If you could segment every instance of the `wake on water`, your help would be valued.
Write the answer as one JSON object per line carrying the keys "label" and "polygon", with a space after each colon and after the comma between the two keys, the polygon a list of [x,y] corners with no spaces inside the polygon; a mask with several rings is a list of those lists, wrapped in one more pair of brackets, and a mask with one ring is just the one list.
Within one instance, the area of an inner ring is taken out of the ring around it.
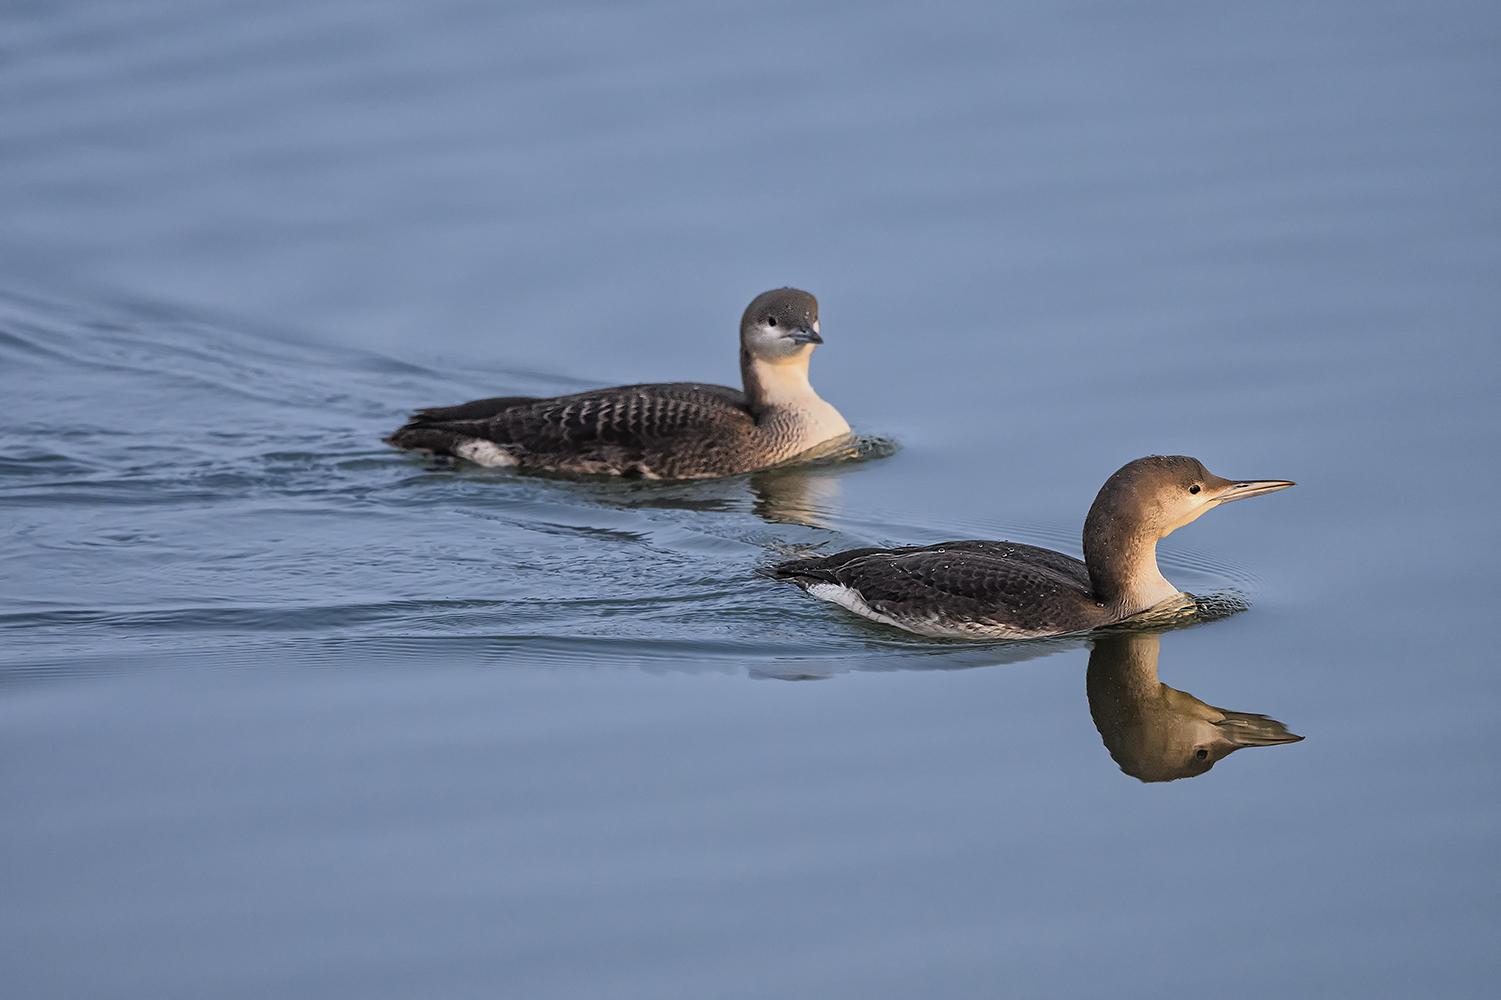
{"label": "wake on water", "polygon": [[[552,662],[633,662],[674,669],[751,669],[774,675],[817,676],[854,667],[962,667],[1024,659],[1083,644],[1080,638],[983,646],[924,640],[841,613],[758,577],[754,567],[790,551],[923,541],[940,529],[902,523],[878,511],[848,512],[837,502],[838,478],[895,449],[880,439],[857,437],[811,463],[709,482],[658,483],[537,476],[397,453],[379,442],[417,404],[501,394],[552,395],[585,387],[578,380],[501,370],[440,373],[371,353],[301,343],[155,307],[80,305],[0,293],[0,364],[7,384],[0,414],[0,503],[5,507],[0,659],[9,677],[108,668],[163,657],[217,663],[286,658],[455,656]],[[1249,590],[1249,581],[1203,560],[1186,558],[1176,567],[1195,591]],[[1066,536],[1057,526],[1012,526],[1014,539],[1061,546]],[[943,537],[976,534],[950,522]]]}

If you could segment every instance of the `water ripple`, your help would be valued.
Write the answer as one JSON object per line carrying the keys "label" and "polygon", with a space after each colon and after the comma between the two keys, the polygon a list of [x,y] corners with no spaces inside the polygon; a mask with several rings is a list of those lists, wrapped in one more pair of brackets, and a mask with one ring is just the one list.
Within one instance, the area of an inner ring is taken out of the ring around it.
{"label": "water ripple", "polygon": [[[963,666],[1043,655],[1079,641],[984,646],[928,641],[849,616],[757,577],[754,568],[782,553],[924,539],[935,532],[878,509],[851,513],[839,502],[839,480],[897,448],[891,440],[857,435],[832,443],[811,462],[711,482],[665,483],[523,474],[397,453],[378,442],[405,415],[405,400],[568,390],[568,380],[534,373],[471,370],[461,381],[373,354],[296,344],[160,309],[60,305],[18,295],[0,295],[0,364],[19,374],[12,404],[0,417],[0,502],[10,517],[0,552],[5,670],[110,657],[122,662],[164,651],[235,663],[257,650],[309,657],[310,651],[355,648],[377,660],[419,648],[424,656],[522,657],[530,661],[672,663],[674,669],[713,669],[733,661],[766,676],[820,676],[861,666]],[[1163,563],[1197,593],[1252,589],[1244,574],[1187,550],[1165,547]],[[1071,550],[1075,538],[1051,525],[950,523],[945,535],[1005,536]]]}

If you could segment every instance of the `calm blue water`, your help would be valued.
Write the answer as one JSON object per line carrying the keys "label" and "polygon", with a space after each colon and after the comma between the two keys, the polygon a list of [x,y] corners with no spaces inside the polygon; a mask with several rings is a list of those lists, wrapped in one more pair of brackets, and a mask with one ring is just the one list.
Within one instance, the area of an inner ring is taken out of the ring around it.
{"label": "calm blue water", "polygon": [[[1489,996],[1501,922],[1494,651],[1501,230],[1501,15],[1484,3],[1275,3],[1234,11],[1185,4],[637,5],[122,1],[10,6],[0,13],[0,890],[0,967],[7,997],[384,997],[1153,996],[1210,984],[1222,996]],[[1163,571],[1194,593],[1244,595],[1249,611],[1160,636],[1160,681],[1215,706],[1277,718],[1304,742],[1237,752],[1200,778],[1146,785],[1123,773],[1085,683],[1112,665],[1079,641],[989,646],[923,641],[757,578],[755,567],[802,549],[1001,536],[1076,552],[1084,511],[1110,471],[1146,453],[1192,453],[1223,477],[1297,479],[1299,488],[1209,514],[1162,544]],[[753,294],[786,283],[820,296],[824,337],[812,381],[870,443],[860,459],[691,484],[580,481],[424,461],[379,443],[413,407],[645,380],[736,380],[735,323]]]}

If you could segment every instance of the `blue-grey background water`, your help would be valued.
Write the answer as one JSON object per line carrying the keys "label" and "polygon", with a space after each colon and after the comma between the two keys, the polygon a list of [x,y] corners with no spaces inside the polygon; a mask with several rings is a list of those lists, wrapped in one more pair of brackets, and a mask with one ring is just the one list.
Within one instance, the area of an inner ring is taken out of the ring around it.
{"label": "blue-grey background water", "polygon": [[[1501,10],[1484,2],[751,4],[110,0],[0,7],[0,976],[6,997],[683,997],[1144,996],[1208,988],[1221,996],[1489,996],[1500,967],[1495,655],[1501,271]],[[1222,476],[1297,479],[1298,489],[1214,512],[1163,543],[1166,575],[1191,591],[1246,593],[1250,611],[1161,636],[1161,680],[1217,706],[1273,715],[1306,741],[1237,753],[1193,780],[1144,785],[1120,771],[1090,718],[1083,644],[957,645],[901,635],[753,575],[769,559],[807,548],[1002,536],[1078,552],[1078,525],[1107,474],[1143,453],[1192,453]],[[736,382],[735,322],[753,294],[786,283],[820,296],[824,337],[812,380],[862,434],[900,442],[890,457],[690,484],[584,482],[424,461],[379,443],[412,407],[652,379]]]}

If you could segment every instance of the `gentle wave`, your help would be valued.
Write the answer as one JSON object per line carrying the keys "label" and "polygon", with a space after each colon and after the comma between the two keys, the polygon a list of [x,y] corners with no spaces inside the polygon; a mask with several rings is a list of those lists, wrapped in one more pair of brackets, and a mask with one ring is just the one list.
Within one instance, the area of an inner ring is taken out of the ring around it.
{"label": "gentle wave", "polygon": [[[1076,533],[1040,524],[916,526],[887,511],[844,509],[838,481],[897,450],[892,440],[851,434],[799,463],[710,482],[649,482],[536,475],[398,453],[378,442],[417,403],[501,393],[530,394],[576,390],[576,381],[546,374],[472,370],[458,378],[369,353],[294,343],[163,309],[66,304],[0,293],[0,359],[16,386],[0,419],[0,502],[10,523],[0,554],[8,570],[0,587],[0,659],[12,673],[36,666],[47,677],[71,664],[189,654],[227,662],[357,647],[363,657],[483,656],[551,663],[605,662],[672,663],[685,670],[734,661],[767,676],[820,676],[854,667],[959,666],[1029,658],[1080,642],[975,645],[925,640],[847,614],[756,576],[756,567],[789,553],[952,537],[1006,537],[1073,550]],[[1165,547],[1163,563],[1194,592],[1250,592],[1245,574],[1188,551]]]}

